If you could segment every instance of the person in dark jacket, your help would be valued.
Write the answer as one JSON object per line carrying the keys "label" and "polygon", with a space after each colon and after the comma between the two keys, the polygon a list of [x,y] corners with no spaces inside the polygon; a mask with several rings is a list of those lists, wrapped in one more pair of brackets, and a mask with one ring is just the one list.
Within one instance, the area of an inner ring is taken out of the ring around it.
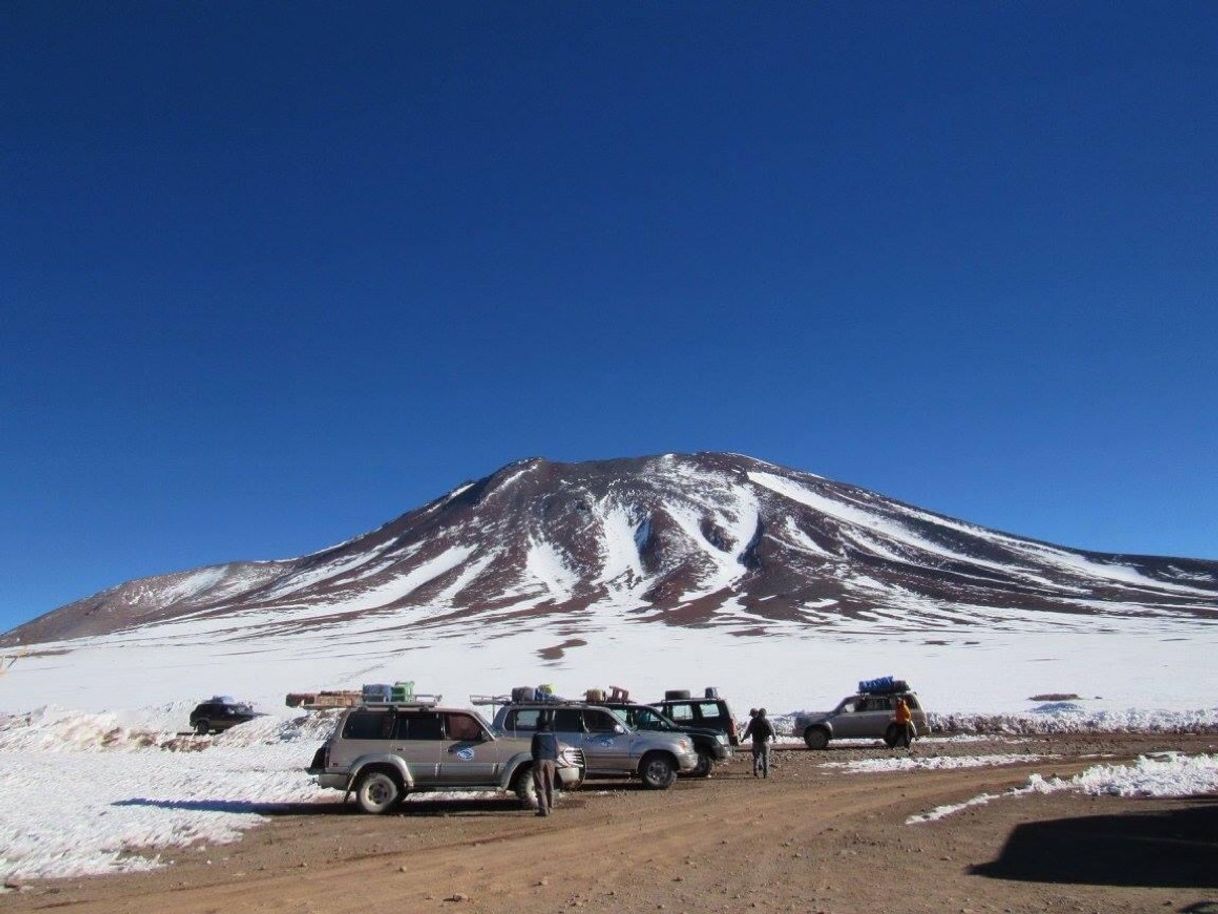
{"label": "person in dark jacket", "polygon": [[542,817],[550,815],[553,808],[553,793],[559,749],[559,742],[557,736],[553,731],[551,721],[547,718],[542,720],[532,738],[531,751],[533,762],[532,773],[538,805],[537,815]]}
{"label": "person in dark jacket", "polygon": [[768,778],[770,767],[770,741],[776,738],[776,732],[772,724],[768,719],[764,708],[760,708],[753,715],[743,734],[742,739],[752,738],[753,775]]}

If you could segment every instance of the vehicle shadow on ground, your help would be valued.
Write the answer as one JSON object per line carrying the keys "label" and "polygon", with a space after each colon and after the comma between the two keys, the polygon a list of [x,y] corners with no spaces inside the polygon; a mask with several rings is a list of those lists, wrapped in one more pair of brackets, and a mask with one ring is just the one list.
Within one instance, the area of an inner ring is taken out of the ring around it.
{"label": "vehicle shadow on ground", "polygon": [[[134,806],[165,809],[264,815],[270,817],[349,815],[364,815],[356,804],[339,802],[295,803],[272,803],[231,800],[161,800],[140,798],[112,802],[111,806],[126,807]],[[522,808],[518,799],[506,797],[473,799],[412,799],[403,803],[388,815],[400,817],[429,817],[462,814],[478,814],[533,813]],[[580,809],[587,803],[564,795],[558,804],[557,809]]]}
{"label": "vehicle shadow on ground", "polygon": [[133,798],[111,802],[114,807],[144,807],[165,809],[277,816],[342,814],[348,810],[348,805],[340,802],[321,802],[317,803],[291,802],[280,803],[233,800],[162,800],[143,798]]}
{"label": "vehicle shadow on ground", "polygon": [[1180,807],[1162,810],[1051,820],[1021,824],[1012,831],[997,860],[969,868],[970,873],[987,877],[1009,880],[1118,886],[1189,888],[1218,887],[1218,797],[1208,796],[1186,799]]}

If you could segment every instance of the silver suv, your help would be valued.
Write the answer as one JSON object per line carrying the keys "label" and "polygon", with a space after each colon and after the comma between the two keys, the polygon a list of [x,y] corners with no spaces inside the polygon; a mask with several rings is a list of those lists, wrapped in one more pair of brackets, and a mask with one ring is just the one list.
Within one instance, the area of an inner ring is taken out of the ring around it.
{"label": "silver suv", "polygon": [[831,712],[801,713],[795,716],[794,733],[802,737],[809,749],[825,749],[833,739],[882,739],[890,748],[896,745],[898,738],[898,729],[893,719],[897,698],[903,697],[910,708],[917,735],[924,736],[930,732],[926,714],[914,692],[906,690],[881,693],[860,693],[846,697]]}
{"label": "silver suv", "polygon": [[[417,704],[362,705],[344,711],[328,741],[317,751],[308,770],[321,787],[344,790],[347,796],[354,792],[359,808],[370,813],[385,813],[410,793],[422,791],[514,791],[526,808],[536,808],[530,740],[496,734],[479,714],[469,710]],[[580,786],[584,777],[583,753],[577,747],[563,746],[557,766],[558,786],[569,789]]]}
{"label": "silver suv", "polygon": [[509,704],[499,709],[493,723],[496,732],[515,737],[531,737],[541,719],[549,719],[560,740],[583,750],[588,776],[639,777],[648,789],[666,789],[674,783],[678,774],[692,771],[698,766],[698,756],[691,738],[684,734],[644,731],[633,728],[619,715],[605,707],[577,702],[544,701]]}

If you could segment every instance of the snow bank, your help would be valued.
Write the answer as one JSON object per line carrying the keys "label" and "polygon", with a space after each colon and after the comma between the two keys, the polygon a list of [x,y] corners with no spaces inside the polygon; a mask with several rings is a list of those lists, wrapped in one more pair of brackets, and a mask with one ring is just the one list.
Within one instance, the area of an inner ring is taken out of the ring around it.
{"label": "snow bank", "polygon": [[331,730],[334,720],[318,715],[290,719],[260,718],[215,737],[179,737],[171,730],[157,728],[157,721],[178,721],[177,707],[165,706],[134,712],[87,713],[52,707],[0,719],[0,879],[47,878],[150,869],[161,864],[159,849],[237,840],[242,831],[264,821],[264,814],[290,804],[338,798],[337,793],[321,791],[304,772],[315,748]]}
{"label": "snow bank", "polygon": [[1126,797],[1175,797],[1196,795],[1218,790],[1218,755],[1185,756],[1175,753],[1165,753],[1160,756],[1143,756],[1131,765],[1096,765],[1069,779],[1045,778],[1038,774],[1030,775],[1027,785],[998,794],[983,794],[961,803],[942,806],[908,818],[906,824],[919,824],[941,819],[967,808],[986,804],[998,799],[1073,790],[1089,795],[1106,795]]}
{"label": "snow bank", "polygon": [[1190,710],[1090,710],[1072,702],[1051,702],[1025,712],[993,714],[973,713],[932,713],[927,716],[933,732],[945,734],[984,734],[1021,735],[1067,733],[1111,732],[1197,733],[1218,731],[1218,708]]}

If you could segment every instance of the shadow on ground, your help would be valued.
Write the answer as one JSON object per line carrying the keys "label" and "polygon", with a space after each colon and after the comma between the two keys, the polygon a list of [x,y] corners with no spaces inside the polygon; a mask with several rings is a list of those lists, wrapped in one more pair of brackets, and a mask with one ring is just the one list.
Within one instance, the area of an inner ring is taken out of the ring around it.
{"label": "shadow on ground", "polygon": [[[270,817],[347,815],[364,815],[355,803],[328,802],[306,803],[265,803],[230,800],[163,800],[140,798],[134,798],[115,802],[110,805],[122,807],[145,807],[166,809],[262,815]],[[422,817],[464,814],[495,814],[532,812],[521,808],[520,801],[514,798],[479,798],[475,799],[412,799],[403,803],[388,815],[402,817]],[[582,808],[586,802],[564,796],[558,803],[558,809]]]}
{"label": "shadow on ground", "polygon": [[1019,825],[1014,829],[997,860],[970,868],[972,874],[1008,880],[1117,886],[1198,888],[1218,886],[1218,797],[1189,798],[1174,808],[1042,821]]}

